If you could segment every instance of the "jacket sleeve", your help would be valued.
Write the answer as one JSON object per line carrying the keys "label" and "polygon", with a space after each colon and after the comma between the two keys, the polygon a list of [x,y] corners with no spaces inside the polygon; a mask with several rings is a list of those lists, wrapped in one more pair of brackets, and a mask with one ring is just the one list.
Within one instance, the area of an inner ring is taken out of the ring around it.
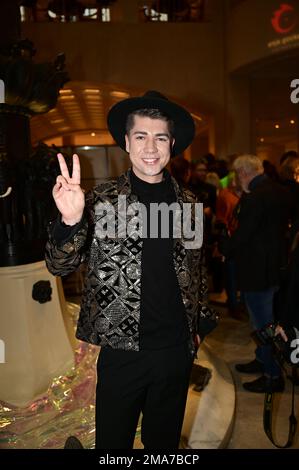
{"label": "jacket sleeve", "polygon": [[231,238],[231,246],[233,250],[237,246],[241,246],[251,240],[258,231],[263,224],[266,223],[265,218],[267,212],[264,207],[262,198],[257,198],[254,193],[248,195],[242,196],[240,206],[240,212],[238,220],[238,226]]}
{"label": "jacket sleeve", "polygon": [[[45,259],[48,270],[55,276],[65,276],[75,271],[86,258],[88,250],[88,242],[90,234],[92,215],[92,200],[92,194],[90,191],[86,197],[86,206],[82,220],[73,228],[67,229],[65,230],[66,238],[63,240],[61,236],[62,231],[57,231],[57,221],[51,222],[48,227],[48,239],[45,250]],[[60,236],[55,236],[58,232]]]}
{"label": "jacket sleeve", "polygon": [[217,312],[209,305],[208,292],[208,284],[207,271],[204,258],[204,251],[205,250],[201,249],[199,259],[197,260],[198,264],[197,274],[198,278],[198,305],[197,312],[196,316],[195,333],[199,335],[201,341],[217,327],[219,317]]}
{"label": "jacket sleeve", "polygon": [[[217,326],[219,316],[216,311],[209,306],[208,299],[208,282],[204,247],[197,249],[190,249],[192,256],[192,261],[194,281],[194,289],[196,292],[195,296],[198,300],[198,304],[196,307],[196,312],[193,318],[194,323],[193,328],[194,333],[199,335],[201,340]],[[194,203],[199,202],[197,198],[189,191],[184,190],[184,201]]]}
{"label": "jacket sleeve", "polygon": [[257,200],[253,192],[249,194],[243,194],[238,205],[238,217],[237,215],[238,224],[236,229],[230,237],[228,234],[220,234],[218,241],[218,248],[221,254],[228,258],[235,256],[236,251],[242,249],[242,246],[247,244],[259,231],[261,226],[266,223],[265,218],[267,213],[264,209],[263,200]]}
{"label": "jacket sleeve", "polygon": [[219,320],[219,316],[217,312],[209,305],[208,296],[208,288],[207,271],[204,259],[201,259],[199,266],[199,291],[198,312],[197,317],[196,332],[199,336],[202,342],[204,337],[213,331],[213,330],[217,325]]}

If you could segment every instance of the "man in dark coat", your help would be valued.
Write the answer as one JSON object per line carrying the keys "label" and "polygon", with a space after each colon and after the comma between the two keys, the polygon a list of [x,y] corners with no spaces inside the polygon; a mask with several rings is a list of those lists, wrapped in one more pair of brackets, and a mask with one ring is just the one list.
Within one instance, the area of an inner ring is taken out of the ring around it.
{"label": "man in dark coat", "polygon": [[[288,193],[278,184],[269,179],[263,172],[262,162],[255,155],[245,155],[235,159],[234,168],[243,192],[238,208],[238,227],[231,237],[228,247],[235,260],[238,288],[244,293],[244,297],[251,321],[254,329],[260,329],[273,321],[273,299],[280,283],[281,270],[285,267],[287,261],[286,244],[286,236],[289,211],[289,200]],[[260,373],[264,374],[252,382],[243,383],[244,388],[249,391],[261,393],[267,391],[283,391],[284,383],[279,366],[273,356],[271,346],[258,346],[255,359],[249,363],[236,365],[237,370],[244,373]]]}

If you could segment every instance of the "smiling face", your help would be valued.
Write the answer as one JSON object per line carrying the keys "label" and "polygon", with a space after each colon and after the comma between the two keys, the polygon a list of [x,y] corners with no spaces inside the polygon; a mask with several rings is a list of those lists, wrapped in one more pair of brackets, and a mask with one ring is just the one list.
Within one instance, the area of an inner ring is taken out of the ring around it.
{"label": "smiling face", "polygon": [[126,149],[129,154],[133,170],[136,176],[145,181],[151,183],[156,183],[162,181],[164,168],[170,160],[171,153],[171,149],[174,143],[174,139],[172,139],[168,128],[168,123],[161,119],[154,119],[147,117],[134,115],[134,125],[125,137],[126,143]]}

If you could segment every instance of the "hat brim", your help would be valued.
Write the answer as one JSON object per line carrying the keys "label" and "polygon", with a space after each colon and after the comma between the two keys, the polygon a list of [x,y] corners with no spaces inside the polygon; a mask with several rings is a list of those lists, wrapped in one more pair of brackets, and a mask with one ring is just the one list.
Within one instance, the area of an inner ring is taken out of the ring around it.
{"label": "hat brim", "polygon": [[166,114],[174,123],[174,134],[175,142],[172,151],[172,156],[175,156],[183,152],[192,142],[195,134],[195,125],[192,117],[190,113],[182,107],[170,101],[162,99],[139,97],[134,97],[126,99],[115,104],[109,111],[107,119],[108,128],[114,140],[122,149],[126,151],[125,135],[126,133],[126,122],[129,114],[139,109],[158,109]]}

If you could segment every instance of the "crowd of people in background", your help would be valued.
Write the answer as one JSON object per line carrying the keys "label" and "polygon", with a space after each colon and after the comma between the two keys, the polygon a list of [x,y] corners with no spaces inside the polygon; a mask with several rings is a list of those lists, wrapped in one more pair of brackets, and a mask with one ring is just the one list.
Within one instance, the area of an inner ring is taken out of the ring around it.
{"label": "crowd of people in background", "polygon": [[[244,320],[249,316],[253,329],[259,330],[271,323],[276,324],[299,326],[297,292],[299,285],[299,274],[296,261],[299,257],[299,157],[296,151],[289,151],[281,156],[278,168],[268,160],[261,161],[258,157],[251,155],[232,155],[226,160],[219,160],[211,153],[191,163],[179,155],[171,161],[170,171],[180,184],[193,192],[204,207],[204,248],[210,283],[210,298],[224,298],[229,315],[238,320]],[[283,391],[284,385],[281,369],[274,359],[270,346],[257,346],[255,359],[246,364],[236,364],[238,372],[263,374],[258,379],[243,384],[245,389],[252,392]]]}
{"label": "crowd of people in background", "polygon": [[227,273],[231,271],[227,264],[223,256],[219,251],[217,242],[219,227],[227,227],[228,233],[231,235],[236,225],[236,219],[234,212],[240,198],[242,190],[237,185],[232,168],[232,163],[236,155],[232,156],[227,160],[219,160],[212,154],[208,154],[203,157],[195,161],[190,162],[181,156],[179,156],[171,160],[170,171],[180,185],[192,191],[196,196],[198,201],[204,205],[205,251],[206,261],[211,280],[210,287],[210,292],[221,293],[225,289],[227,294],[229,311],[232,316],[238,317],[237,294],[235,290],[230,285],[234,283],[228,279],[232,277]]}
{"label": "crowd of people in background", "polygon": [[[227,266],[225,260],[218,247],[218,239],[219,233],[225,226],[230,237],[237,227],[238,219],[237,215],[238,205],[242,192],[242,188],[236,179],[233,167],[233,162],[238,156],[237,154],[229,156],[226,160],[217,158],[210,153],[194,161],[189,161],[181,156],[172,159],[170,169],[171,173],[182,187],[187,188],[196,195],[199,202],[203,203],[205,219],[205,237],[206,261],[211,277],[210,292],[220,293],[225,289],[227,294],[229,311],[232,316],[239,318],[239,313],[236,307],[236,300],[229,280],[229,286],[227,282],[231,269]],[[299,154],[295,151],[288,151],[281,156],[279,169],[267,159],[262,162],[264,174],[272,181],[276,182],[288,189],[291,207],[289,217],[289,226],[290,230],[287,234],[288,238],[294,242],[294,236],[299,230]]]}

